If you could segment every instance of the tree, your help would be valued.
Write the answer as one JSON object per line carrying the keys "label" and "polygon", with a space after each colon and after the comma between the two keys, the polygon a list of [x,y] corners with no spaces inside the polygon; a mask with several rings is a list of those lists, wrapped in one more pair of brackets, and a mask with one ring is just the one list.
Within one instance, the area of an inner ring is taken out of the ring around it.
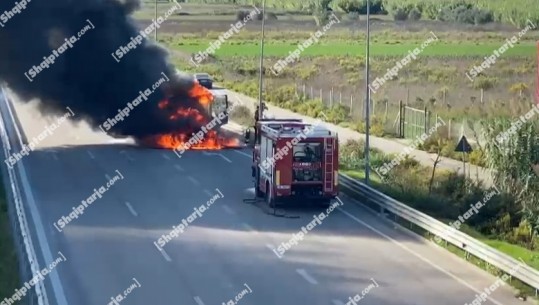
{"label": "tree", "polygon": [[506,119],[495,119],[482,122],[485,141],[484,148],[487,166],[493,170],[494,183],[502,192],[513,195],[523,217],[531,226],[533,230],[533,237],[537,236],[539,229],[539,177],[534,170],[534,166],[539,163],[539,125],[532,115],[531,119],[526,118],[523,122],[517,119],[510,121]]}

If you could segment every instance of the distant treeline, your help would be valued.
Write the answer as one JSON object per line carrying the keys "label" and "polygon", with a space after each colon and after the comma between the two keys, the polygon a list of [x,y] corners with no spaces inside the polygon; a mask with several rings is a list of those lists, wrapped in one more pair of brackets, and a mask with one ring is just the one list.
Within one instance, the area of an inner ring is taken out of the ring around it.
{"label": "distant treeline", "polygon": [[[414,20],[421,19],[446,21],[473,24],[482,24],[490,22],[500,22],[514,25],[522,28],[527,26],[529,20],[535,25],[539,24],[539,12],[537,8],[538,0],[521,0],[517,1],[497,0],[370,0],[370,13],[375,14],[390,14],[397,20],[403,20],[410,19]],[[307,0],[301,1],[279,0],[267,0],[267,7],[272,9],[292,11],[290,13],[299,12],[311,13],[320,9],[329,8],[347,13],[365,14],[367,0]],[[262,0],[182,0],[178,2],[208,4],[261,5]]]}

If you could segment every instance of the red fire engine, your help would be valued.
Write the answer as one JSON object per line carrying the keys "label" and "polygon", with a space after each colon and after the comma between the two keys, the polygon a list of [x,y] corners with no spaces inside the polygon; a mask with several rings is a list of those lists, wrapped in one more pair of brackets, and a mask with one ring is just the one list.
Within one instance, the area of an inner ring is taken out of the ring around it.
{"label": "red fire engine", "polygon": [[[252,174],[254,181],[256,196],[265,198],[267,204],[271,207],[288,200],[306,199],[310,202],[328,206],[338,194],[338,139],[337,134],[325,128],[305,123],[301,120],[289,119],[261,119],[256,123],[253,155]],[[248,132],[245,137],[250,137]]]}

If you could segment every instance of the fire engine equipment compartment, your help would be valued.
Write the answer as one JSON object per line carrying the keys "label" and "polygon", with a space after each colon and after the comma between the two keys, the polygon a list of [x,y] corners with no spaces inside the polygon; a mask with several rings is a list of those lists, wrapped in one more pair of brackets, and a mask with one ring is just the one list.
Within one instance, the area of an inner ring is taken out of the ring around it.
{"label": "fire engine equipment compartment", "polygon": [[314,182],[322,182],[322,172],[321,163],[322,161],[321,156],[322,150],[321,143],[299,143],[293,146],[292,171],[293,169],[293,182],[303,182],[307,181]]}

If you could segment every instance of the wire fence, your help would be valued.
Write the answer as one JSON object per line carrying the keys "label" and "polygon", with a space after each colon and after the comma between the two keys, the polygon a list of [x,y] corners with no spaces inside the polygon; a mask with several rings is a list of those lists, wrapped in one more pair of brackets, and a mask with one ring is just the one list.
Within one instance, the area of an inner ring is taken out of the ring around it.
{"label": "wire fence", "polygon": [[[464,135],[472,142],[482,141],[481,136],[481,127],[479,122],[465,118],[459,119],[451,119],[425,109],[419,109],[408,106],[404,100],[373,99],[371,95],[370,107],[369,110],[372,121],[382,124],[385,132],[398,135],[402,134],[399,130],[399,123],[401,119],[401,112],[400,103],[404,103],[409,111],[408,113],[414,109],[420,113],[419,117],[424,116],[429,116],[432,118],[431,123],[439,119],[445,123],[446,127],[442,136],[452,139],[457,139]],[[296,84],[296,93],[301,96],[311,99],[317,99],[321,101],[328,107],[332,107],[336,105],[340,105],[347,108],[352,122],[365,121],[366,97],[351,93],[344,93],[343,90],[337,88],[326,89],[318,88],[304,84]],[[418,118],[415,114],[407,119],[406,124],[414,125]],[[409,132],[408,134],[414,134],[417,132]]]}

